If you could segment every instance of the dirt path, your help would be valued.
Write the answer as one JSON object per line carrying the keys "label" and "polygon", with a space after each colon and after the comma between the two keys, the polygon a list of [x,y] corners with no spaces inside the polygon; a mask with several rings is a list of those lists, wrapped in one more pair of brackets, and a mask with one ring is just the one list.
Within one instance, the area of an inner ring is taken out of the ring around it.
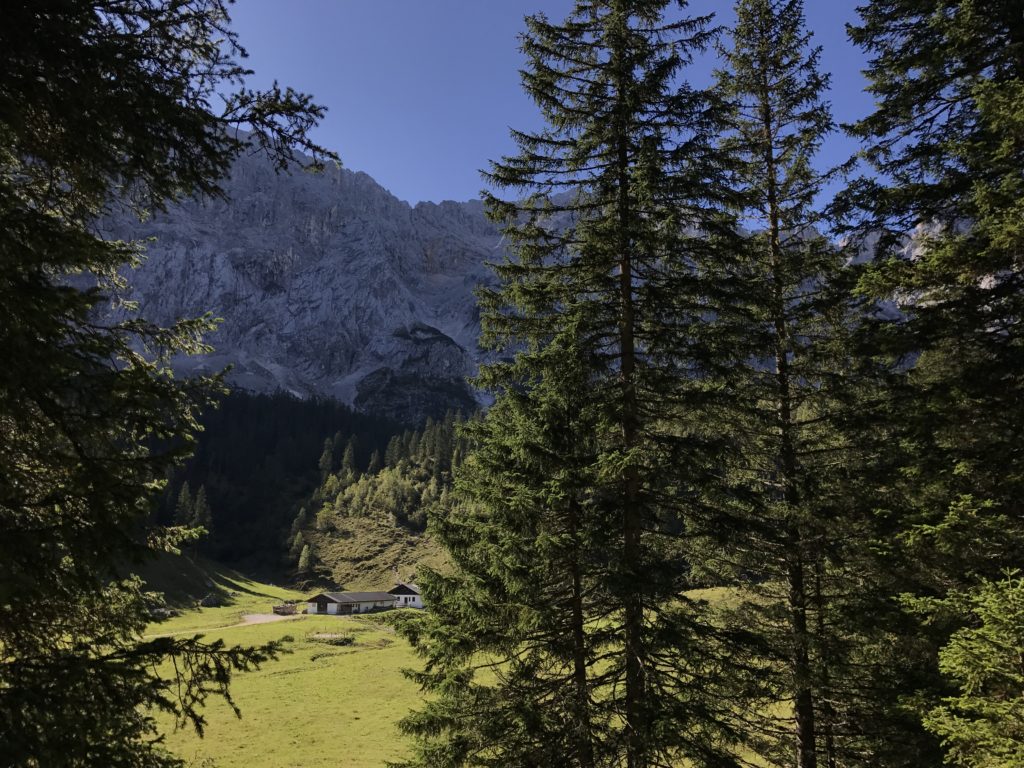
{"label": "dirt path", "polygon": [[254,624],[260,624],[286,620],[293,620],[301,617],[298,615],[258,614],[243,614],[241,622],[231,626],[244,626]]}
{"label": "dirt path", "polygon": [[205,626],[183,629],[167,633],[160,633],[144,634],[144,638],[149,639],[161,637],[173,637],[181,635],[194,634],[258,624],[297,619],[301,618],[301,614],[291,615],[261,614],[242,614],[241,621],[233,624],[227,624],[216,626]]}

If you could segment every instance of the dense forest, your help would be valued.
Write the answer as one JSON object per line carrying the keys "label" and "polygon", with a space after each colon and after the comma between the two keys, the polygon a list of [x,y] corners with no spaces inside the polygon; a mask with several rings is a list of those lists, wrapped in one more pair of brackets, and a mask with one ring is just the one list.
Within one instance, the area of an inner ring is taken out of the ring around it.
{"label": "dense forest", "polygon": [[[492,163],[487,180],[510,196],[486,198],[511,247],[495,289],[481,291],[483,342],[498,353],[479,378],[497,402],[470,431],[475,447],[455,476],[452,504],[431,525],[452,566],[420,577],[431,612],[404,628],[425,663],[413,676],[430,697],[402,726],[419,744],[408,766],[841,766],[1024,766],[1020,565],[1024,542],[1020,505],[1021,348],[1024,163],[1024,16],[1020,4],[881,0],[865,4],[849,34],[871,57],[866,75],[876,110],[845,130],[862,140],[862,153],[834,169],[815,156],[834,126],[829,107],[828,82],[798,0],[739,0],[729,29],[663,0],[578,2],[565,20],[528,17],[522,82],[544,117],[543,129],[513,132],[519,153]],[[711,86],[688,83],[688,65],[711,49],[719,66]]]}
{"label": "dense forest", "polygon": [[191,459],[173,472],[156,510],[157,522],[163,525],[197,523],[198,506],[208,508],[209,531],[200,544],[204,554],[230,565],[275,578],[282,577],[283,540],[296,513],[321,480],[325,462],[341,461],[341,451],[348,445],[347,462],[363,471],[370,465],[372,455],[383,453],[392,437],[404,428],[384,418],[358,413],[334,400],[301,400],[287,394],[263,395],[236,391],[204,410],[199,419],[202,429]]}
{"label": "dense forest", "polygon": [[[263,150],[279,169],[336,159],[307,137],[325,110],[288,87],[251,91],[224,0],[91,0],[49,8],[27,1],[6,3],[0,33],[0,346],[6,362],[0,381],[0,756],[9,766],[181,767],[162,746],[154,712],[202,732],[206,699],[230,696],[230,678],[278,656],[282,643],[232,647],[198,636],[145,634],[152,603],[136,573],[158,553],[199,551],[297,582],[374,587],[390,574],[419,581],[429,609],[396,622],[423,664],[408,672],[425,696],[400,725],[413,746],[406,768],[925,767],[999,768],[1024,765],[1024,513],[1024,345],[1024,13],[1018,0],[865,0],[848,36],[870,56],[865,75],[873,111],[843,129],[860,141],[859,155],[831,169],[817,155],[833,124],[829,83],[799,0],[738,0],[728,29],[672,0],[578,0],[565,20],[527,17],[521,82],[543,116],[542,128],[512,132],[518,151],[490,164],[486,205],[509,245],[492,287],[480,289],[482,344],[491,351],[475,383],[495,399],[485,414],[400,426],[329,402],[223,392],[223,377],[174,378],[174,357],[208,352],[209,316],[157,328],[120,303],[125,266],[139,262],[141,245],[103,240],[93,223],[115,209],[144,217],[190,195],[217,197],[234,158]],[[704,55],[718,64],[712,83],[696,85],[689,66]]]}
{"label": "dense forest", "polygon": [[[191,458],[173,472],[153,512],[157,525],[203,527],[204,533],[188,551],[275,581],[319,582],[328,586],[352,584],[353,573],[340,565],[339,560],[365,560],[366,578],[391,577],[393,569],[402,566],[413,573],[420,558],[437,561],[439,553],[420,536],[426,531],[428,517],[448,507],[453,473],[470,447],[463,433],[464,415],[451,413],[413,428],[327,400],[301,400],[286,394],[267,395],[236,391],[207,408],[199,418],[202,430]],[[390,551],[374,557],[374,545]]]}
{"label": "dense forest", "polygon": [[452,477],[470,448],[463,415],[450,413],[438,422],[429,417],[420,429],[406,429],[390,438],[384,450],[374,450],[366,463],[359,461],[358,439],[342,440],[340,434],[325,443],[319,462],[321,482],[301,506],[293,520],[286,541],[291,572],[297,579],[314,579],[330,585],[383,586],[397,575],[410,580],[420,565],[441,565],[445,560],[438,546],[425,534],[429,519],[443,520],[451,505]]}

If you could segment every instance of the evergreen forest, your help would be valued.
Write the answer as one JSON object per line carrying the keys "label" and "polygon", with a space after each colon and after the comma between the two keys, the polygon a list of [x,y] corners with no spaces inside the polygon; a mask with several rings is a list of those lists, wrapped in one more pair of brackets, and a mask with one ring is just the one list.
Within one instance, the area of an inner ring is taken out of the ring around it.
{"label": "evergreen forest", "polygon": [[[849,125],[833,119],[831,81],[800,0],[736,0],[729,24],[677,0],[576,0],[565,19],[531,14],[521,37],[521,83],[543,122],[511,132],[517,150],[489,164],[483,201],[507,248],[495,256],[493,283],[478,287],[483,363],[473,382],[487,408],[406,425],[326,399],[231,391],[227,374],[176,377],[174,359],[211,352],[212,314],[164,327],[145,320],[123,296],[146,243],[105,240],[95,222],[111,214],[147,217],[187,198],[219,198],[235,158],[262,151],[279,170],[316,171],[338,157],[310,137],[326,110],[309,95],[281,85],[252,90],[227,0],[10,0],[0,14],[0,479],[0,766],[138,768],[189,764],[166,748],[157,718],[203,733],[207,700],[220,697],[237,713],[231,680],[289,652],[286,640],[244,645],[148,629],[162,607],[158,580],[142,579],[157,557],[212,561],[302,590],[377,589],[391,581],[416,581],[428,610],[397,612],[389,625],[417,656],[407,675],[423,695],[398,724],[409,754],[391,768],[1024,768],[1024,23],[1021,0],[863,0],[848,38],[867,55],[866,84],[874,108]],[[830,167],[821,146],[841,131],[858,141],[858,154]],[[694,61],[715,61],[713,78],[695,78]]]}

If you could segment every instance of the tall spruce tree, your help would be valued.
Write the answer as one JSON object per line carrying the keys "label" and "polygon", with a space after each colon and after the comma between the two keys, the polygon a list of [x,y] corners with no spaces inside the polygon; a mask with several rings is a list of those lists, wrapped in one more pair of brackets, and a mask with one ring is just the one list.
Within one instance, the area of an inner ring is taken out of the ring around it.
{"label": "tall spruce tree", "polygon": [[[410,635],[430,663],[416,678],[427,689],[440,693],[423,711],[406,719],[402,727],[421,737],[418,764],[436,766],[477,765],[606,765],[614,699],[608,693],[618,675],[594,666],[601,653],[615,647],[614,630],[593,620],[608,607],[606,564],[617,521],[603,509],[597,488],[592,413],[586,406],[588,369],[579,363],[580,350],[556,342],[529,358],[532,369],[552,372],[527,393],[499,398],[486,422],[472,430],[480,445],[465,465],[458,482],[460,505],[448,517],[433,521],[433,531],[443,540],[457,569],[453,575],[429,574],[427,591],[440,599],[425,625],[412,623]],[[497,678],[497,684],[477,672],[489,668]]]}
{"label": "tall spruce tree", "polygon": [[[863,292],[900,308],[866,328],[879,356],[887,356],[900,376],[887,403],[891,415],[892,455],[876,474],[888,492],[878,502],[878,517],[885,525],[878,549],[908,605],[928,619],[906,626],[907,644],[916,644],[921,673],[913,701],[924,711],[950,692],[935,679],[938,650],[961,627],[978,622],[973,601],[984,598],[995,611],[1010,603],[992,598],[1006,568],[1018,567],[1024,552],[1021,428],[1024,423],[1024,367],[1020,327],[1024,303],[1022,201],[1024,190],[1024,18],[1019,1],[929,3],[922,0],[875,0],[861,9],[862,23],[850,33],[872,58],[867,72],[876,110],[853,128],[865,143],[864,157],[875,174],[852,185],[847,198],[862,232],[875,236],[874,263],[862,283]],[[950,739],[940,719],[929,718],[929,726]]]}
{"label": "tall spruce tree", "polygon": [[[493,165],[490,181],[528,196],[518,203],[487,198],[493,215],[505,225],[513,256],[497,268],[503,287],[482,294],[485,342],[514,353],[514,361],[488,366],[480,380],[498,399],[477,433],[481,453],[466,460],[459,485],[462,502],[435,530],[459,567],[453,576],[430,575],[423,588],[436,610],[407,630],[428,664],[418,679],[434,698],[424,711],[405,720],[405,728],[421,737],[417,764],[437,766],[497,765],[654,766],[689,758],[700,765],[730,765],[727,705],[720,694],[717,631],[684,593],[688,585],[684,543],[672,534],[699,515],[695,489],[714,475],[721,437],[691,413],[685,426],[678,424],[679,413],[708,409],[719,393],[710,382],[723,355],[716,319],[732,312],[730,248],[735,228],[721,205],[725,182],[714,139],[721,126],[721,105],[709,94],[677,82],[686,63],[714,36],[707,17],[666,18],[666,0],[579,2],[563,24],[529,16],[522,47],[529,60],[522,80],[550,126],[539,133],[513,133],[522,153]],[[494,683],[476,676],[481,667],[493,671]]]}
{"label": "tall spruce tree", "polygon": [[825,97],[829,77],[820,71],[821,48],[812,45],[800,0],[738,0],[730,43],[719,47],[724,66],[717,74],[718,85],[734,112],[722,146],[732,155],[739,216],[753,232],[745,241],[747,315],[744,327],[737,329],[732,387],[737,394],[729,413],[736,445],[728,482],[705,488],[710,504],[721,507],[723,522],[718,579],[741,575],[740,592],[744,597],[731,618],[756,631],[763,686],[751,686],[750,693],[786,702],[792,710],[781,717],[769,700],[752,700],[745,708],[763,760],[802,768],[848,764],[840,754],[854,747],[837,742],[838,687],[853,683],[842,670],[839,614],[858,580],[848,569],[857,526],[842,496],[849,484],[839,481],[843,470],[861,461],[850,442],[841,438],[839,424],[849,415],[851,368],[848,340],[854,309],[840,251],[827,238],[822,196],[838,169],[817,170],[814,156],[834,125]]}
{"label": "tall spruce tree", "polygon": [[189,484],[186,480],[182,484],[178,492],[176,501],[173,521],[175,525],[186,527],[190,526],[193,522],[195,505],[192,496]]}
{"label": "tall spruce tree", "polygon": [[[0,750],[5,766],[149,766],[182,764],[161,749],[152,713],[160,709],[201,729],[201,705],[209,694],[226,693],[232,670],[250,667],[275,649],[230,648],[195,637],[142,638],[149,615],[139,581],[125,576],[139,559],[175,541],[146,526],[152,504],[170,469],[191,447],[197,409],[209,399],[211,381],[178,381],[170,375],[170,357],[204,350],[199,337],[211,324],[205,319],[162,328],[140,320],[121,300],[127,268],[141,259],[141,247],[99,237],[98,218],[118,207],[144,215],[184,196],[220,194],[219,182],[239,153],[261,145],[282,168],[294,159],[294,146],[317,150],[305,134],[323,112],[308,97],[276,86],[262,93],[244,88],[240,49],[221,0],[70,0],[56,4],[12,0],[4,3],[0,47],[0,355],[7,363],[0,374]],[[155,671],[171,656],[178,675]],[[249,127],[250,137],[236,135],[235,127]]]}
{"label": "tall spruce tree", "polygon": [[213,516],[207,498],[205,486],[200,486],[195,496],[193,517],[190,523],[193,526],[203,528],[205,532],[204,536],[208,539],[213,533]]}

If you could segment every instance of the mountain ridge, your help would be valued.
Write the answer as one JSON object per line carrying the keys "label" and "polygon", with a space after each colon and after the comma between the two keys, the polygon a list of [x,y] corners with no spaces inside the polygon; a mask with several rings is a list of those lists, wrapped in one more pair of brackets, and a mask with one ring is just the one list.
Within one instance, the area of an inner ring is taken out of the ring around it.
{"label": "mountain ridge", "polygon": [[174,360],[175,369],[184,374],[214,371],[232,365],[229,382],[256,392],[283,390],[302,397],[324,396],[402,421],[413,422],[451,410],[473,410],[479,399],[466,382],[482,357],[477,344],[480,323],[473,290],[495,279],[484,263],[501,258],[502,242],[499,229],[486,218],[481,200],[408,203],[400,200],[364,173],[331,166],[316,174],[302,171],[278,175],[263,157],[241,157],[224,183],[227,200],[187,200],[141,223],[124,213],[103,221],[103,235],[114,239],[150,240],[145,261],[128,275],[129,299],[137,301],[141,316],[161,324],[210,312],[224,321],[208,339],[216,351],[209,355]]}

